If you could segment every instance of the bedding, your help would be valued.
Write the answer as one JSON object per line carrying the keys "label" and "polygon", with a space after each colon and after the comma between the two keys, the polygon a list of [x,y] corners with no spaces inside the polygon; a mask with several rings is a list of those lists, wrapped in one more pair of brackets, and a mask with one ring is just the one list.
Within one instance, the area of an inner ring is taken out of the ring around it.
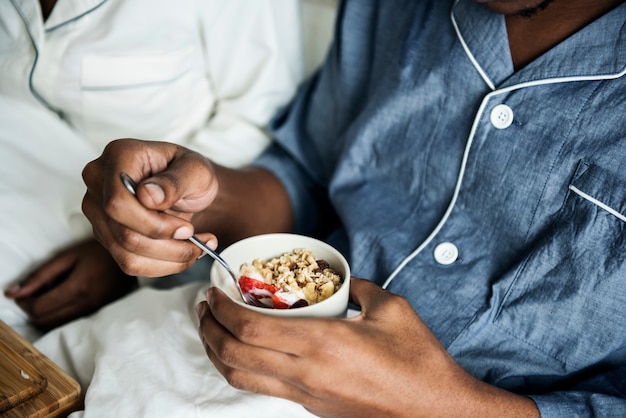
{"label": "bedding", "polygon": [[[85,164],[97,156],[97,152],[80,139],[57,115],[42,108],[4,95],[0,95],[0,180],[0,286],[3,290],[23,278],[30,270],[67,245],[85,238],[91,233],[91,226],[82,214],[81,205],[84,189],[81,172]],[[0,318],[31,342],[40,334],[28,324],[26,316],[11,300],[5,299],[3,292],[0,296]],[[67,152],[71,148],[73,158],[67,159]],[[19,137],[14,137],[16,132],[20,132]]]}
{"label": "bedding", "polygon": [[231,387],[211,364],[198,337],[195,306],[204,296],[208,283],[195,281],[172,289],[158,289],[146,286],[106,307],[90,317],[78,320],[52,331],[35,342],[35,346],[72,375],[86,389],[84,410],[74,412],[70,417],[118,416],[123,417],[270,417],[313,417],[302,406],[286,400],[240,391]]}

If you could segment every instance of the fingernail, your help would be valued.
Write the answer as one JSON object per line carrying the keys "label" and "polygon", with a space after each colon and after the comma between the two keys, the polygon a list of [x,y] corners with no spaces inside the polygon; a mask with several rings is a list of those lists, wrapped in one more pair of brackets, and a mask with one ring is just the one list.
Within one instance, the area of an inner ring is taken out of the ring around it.
{"label": "fingernail", "polygon": [[[205,243],[210,249],[215,250],[217,247],[217,240],[215,239],[211,239]],[[198,260],[202,258],[207,255],[207,253],[203,251],[201,255],[197,258]]]}
{"label": "fingernail", "polygon": [[183,240],[188,239],[192,236],[193,232],[192,228],[188,226],[182,226],[175,231],[173,237],[174,239],[178,239]]}
{"label": "fingernail", "polygon": [[163,202],[165,199],[165,194],[162,188],[158,184],[152,183],[145,183],[144,186],[147,189],[155,204],[159,204]]}
{"label": "fingernail", "polygon": [[198,316],[202,316],[204,314],[205,308],[205,302],[199,302],[201,303],[197,304],[195,309]]}
{"label": "fingernail", "polygon": [[15,284],[17,285],[14,285],[5,290],[4,294],[7,296],[11,296],[19,291],[21,287],[19,284]]}

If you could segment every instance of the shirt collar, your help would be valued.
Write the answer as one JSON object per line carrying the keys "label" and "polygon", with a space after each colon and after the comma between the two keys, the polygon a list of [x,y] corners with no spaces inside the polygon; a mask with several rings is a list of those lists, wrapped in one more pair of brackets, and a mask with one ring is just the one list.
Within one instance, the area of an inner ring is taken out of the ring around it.
{"label": "shirt collar", "polygon": [[468,56],[485,81],[491,88],[550,79],[585,78],[613,78],[624,75],[626,71],[626,2],[582,29],[516,73],[514,73],[508,42],[504,16],[490,11],[483,6],[471,0],[458,0],[452,12],[452,18],[459,40],[463,45]]}
{"label": "shirt collar", "polygon": [[37,46],[43,42],[44,36],[44,31],[51,31],[71,21],[81,18],[97,8],[108,0],[58,0],[51,13],[48,19],[44,24],[40,6],[37,0],[11,0],[15,8],[23,20],[34,44]]}
{"label": "shirt collar", "polygon": [[53,30],[71,21],[81,18],[97,8],[108,0],[58,0],[49,17],[45,24],[45,29],[48,31]]}

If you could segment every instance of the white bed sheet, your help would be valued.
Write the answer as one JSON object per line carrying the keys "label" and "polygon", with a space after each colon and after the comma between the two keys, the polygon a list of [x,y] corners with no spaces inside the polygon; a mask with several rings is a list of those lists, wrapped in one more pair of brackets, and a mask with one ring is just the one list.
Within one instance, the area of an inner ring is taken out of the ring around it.
{"label": "white bed sheet", "polygon": [[55,330],[36,341],[35,346],[78,380],[85,391],[85,409],[74,413],[70,417],[265,417],[313,417],[302,406],[286,400],[240,391],[231,387],[210,362],[198,337],[195,306],[203,297],[208,284],[204,282],[195,282],[167,290],[144,287],[87,318],[75,321]]}

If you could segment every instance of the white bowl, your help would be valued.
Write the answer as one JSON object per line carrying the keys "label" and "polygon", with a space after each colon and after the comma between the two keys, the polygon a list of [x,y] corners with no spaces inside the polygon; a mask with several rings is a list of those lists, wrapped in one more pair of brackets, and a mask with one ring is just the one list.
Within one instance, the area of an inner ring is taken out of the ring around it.
{"label": "white bowl", "polygon": [[304,307],[289,309],[260,308],[246,304],[242,301],[235,284],[231,277],[219,263],[214,262],[210,270],[211,285],[219,288],[237,303],[249,309],[263,313],[277,316],[300,317],[346,317],[349,297],[350,271],[348,263],[342,254],[331,246],[319,240],[309,237],[295,234],[281,233],[252,236],[237,242],[223,250],[220,254],[235,273],[239,275],[239,269],[242,264],[249,263],[258,258],[265,260],[290,252],[297,248],[309,249],[315,258],[326,260],[329,264],[343,279],[343,283],[336,293],[324,301]]}

